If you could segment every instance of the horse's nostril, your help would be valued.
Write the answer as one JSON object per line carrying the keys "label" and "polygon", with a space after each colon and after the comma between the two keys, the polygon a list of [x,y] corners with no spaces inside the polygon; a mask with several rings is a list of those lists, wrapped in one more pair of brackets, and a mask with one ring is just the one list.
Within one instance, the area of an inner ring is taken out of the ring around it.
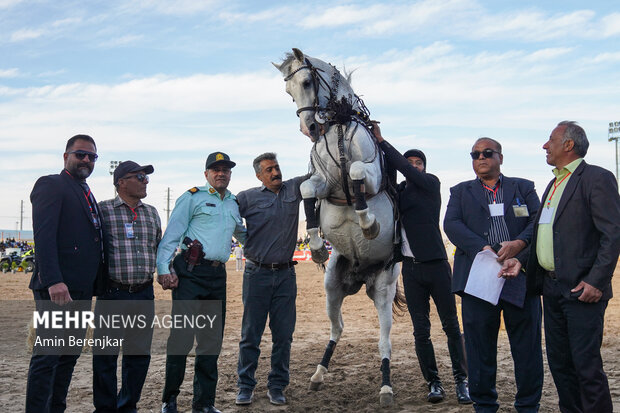
{"label": "horse's nostril", "polygon": [[309,128],[310,131],[313,132],[315,131],[317,126],[316,125],[315,123],[312,123]]}

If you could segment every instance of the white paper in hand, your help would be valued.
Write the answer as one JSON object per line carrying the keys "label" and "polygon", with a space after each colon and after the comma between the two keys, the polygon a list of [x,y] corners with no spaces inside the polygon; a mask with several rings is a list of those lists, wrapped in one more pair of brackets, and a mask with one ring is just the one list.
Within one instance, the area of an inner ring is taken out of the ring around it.
{"label": "white paper in hand", "polygon": [[467,283],[464,292],[486,301],[494,305],[497,305],[505,280],[504,278],[498,278],[497,275],[500,271],[502,266],[497,261],[497,256],[493,251],[483,250],[477,254],[471,267]]}

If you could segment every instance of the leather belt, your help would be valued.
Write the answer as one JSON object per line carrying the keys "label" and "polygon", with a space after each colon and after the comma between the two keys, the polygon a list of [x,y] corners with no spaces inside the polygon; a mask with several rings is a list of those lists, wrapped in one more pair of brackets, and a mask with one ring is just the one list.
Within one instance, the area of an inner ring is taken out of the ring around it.
{"label": "leather belt", "polygon": [[209,266],[218,267],[223,265],[225,264],[219,261],[213,260],[201,259],[201,260],[200,264]]}
{"label": "leather belt", "polygon": [[145,289],[153,284],[153,279],[141,284],[135,284],[131,285],[127,284],[123,284],[119,282],[113,280],[109,280],[108,284],[110,288],[118,289],[120,290],[127,291],[130,293],[134,293],[139,292]]}
{"label": "leather belt", "polygon": [[292,261],[284,263],[260,263],[253,260],[250,260],[253,264],[259,267],[264,269],[275,270],[279,270],[291,268],[295,265],[297,265],[297,261]]}
{"label": "leather belt", "polygon": [[554,280],[556,280],[557,279],[555,271],[545,271],[545,275],[550,278]]}

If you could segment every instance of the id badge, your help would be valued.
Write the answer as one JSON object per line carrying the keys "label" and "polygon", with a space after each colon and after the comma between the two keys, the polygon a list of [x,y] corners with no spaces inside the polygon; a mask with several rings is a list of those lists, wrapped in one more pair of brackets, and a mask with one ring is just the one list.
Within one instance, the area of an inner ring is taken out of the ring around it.
{"label": "id badge", "polygon": [[504,214],[504,204],[502,203],[496,203],[498,204],[493,203],[495,204],[490,204],[488,205],[490,214],[492,216],[503,216]]}
{"label": "id badge", "polygon": [[515,217],[529,217],[529,213],[526,205],[513,205],[513,210]]}
{"label": "id badge", "polygon": [[129,239],[135,238],[134,237],[134,232],[133,223],[126,223],[125,225],[124,223],[125,228],[126,238]]}
{"label": "id badge", "polygon": [[549,207],[547,208],[543,208],[539,219],[539,224],[549,224],[553,221],[552,220],[554,209],[554,207]]}

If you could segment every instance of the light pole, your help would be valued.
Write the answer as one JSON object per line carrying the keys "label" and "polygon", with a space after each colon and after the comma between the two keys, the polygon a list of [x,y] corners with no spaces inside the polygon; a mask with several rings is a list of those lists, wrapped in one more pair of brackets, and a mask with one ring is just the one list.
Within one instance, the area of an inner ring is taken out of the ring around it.
{"label": "light pole", "polygon": [[620,181],[619,176],[618,170],[619,166],[618,161],[619,163],[618,146],[618,141],[620,137],[620,121],[615,121],[613,122],[609,122],[608,137],[608,141],[610,142],[615,140],[616,158],[616,178],[619,183]]}
{"label": "light pole", "polygon": [[[109,172],[111,176],[113,175],[115,170],[122,161],[110,161],[110,163]],[[114,186],[114,197],[115,199],[117,194],[116,187],[117,186]]]}

